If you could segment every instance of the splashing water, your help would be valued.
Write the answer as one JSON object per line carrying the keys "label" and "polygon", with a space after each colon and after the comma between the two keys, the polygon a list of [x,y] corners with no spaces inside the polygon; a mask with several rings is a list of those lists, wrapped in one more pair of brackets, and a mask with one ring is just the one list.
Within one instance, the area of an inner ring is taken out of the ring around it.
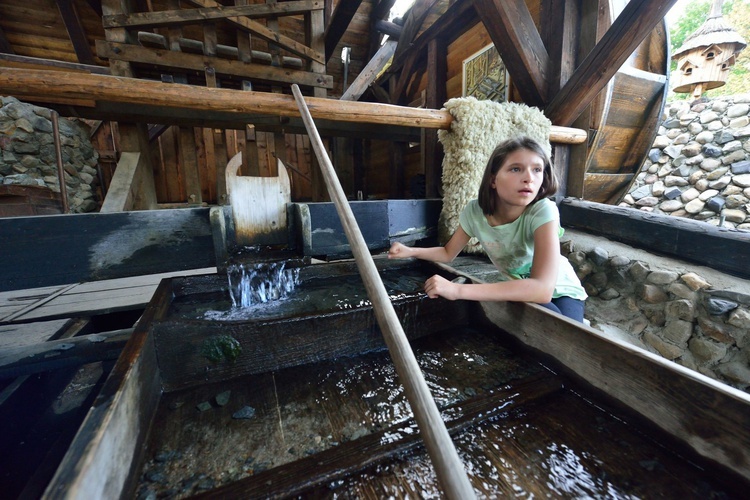
{"label": "splashing water", "polygon": [[227,271],[229,283],[229,290],[233,308],[246,308],[253,305],[279,299],[287,295],[294,290],[299,281],[300,268],[286,269],[285,262],[277,263],[236,264],[229,266]]}

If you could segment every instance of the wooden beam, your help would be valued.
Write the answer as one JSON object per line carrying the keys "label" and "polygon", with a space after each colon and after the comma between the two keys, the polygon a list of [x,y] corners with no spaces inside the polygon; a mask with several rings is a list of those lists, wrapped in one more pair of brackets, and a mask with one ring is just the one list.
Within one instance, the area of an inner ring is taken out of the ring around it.
{"label": "wooden beam", "polygon": [[392,22],[380,20],[376,22],[375,21],[374,26],[375,30],[381,33],[389,36],[389,40],[398,40],[403,32],[403,28],[402,26]]}
{"label": "wooden beam", "polygon": [[392,58],[396,48],[397,42],[392,40],[388,40],[382,45],[378,51],[362,70],[340,98],[342,100],[357,101],[361,96],[377,78],[379,74]]}
{"label": "wooden beam", "polygon": [[[92,75],[39,70],[18,70],[9,68],[0,72],[0,91],[11,95],[38,96],[53,95],[70,98],[83,98],[134,105],[148,105],[170,108],[175,112],[179,110],[224,112],[230,114],[259,114],[290,117],[299,117],[299,112],[291,95],[215,88],[213,89],[188,85],[177,85],[153,81],[100,75]],[[306,98],[313,118],[347,122],[441,129],[449,129],[453,118],[447,110],[413,108],[386,104],[343,101],[324,98]],[[587,140],[584,131],[552,125],[550,136],[552,142],[577,143]]]}
{"label": "wooden beam", "polygon": [[120,212],[132,210],[135,206],[134,196],[138,167],[140,162],[141,154],[136,152],[123,152],[120,157],[114,174],[105,198],[101,207],[100,212]]}
{"label": "wooden beam", "polygon": [[416,72],[416,63],[420,58],[422,50],[415,50],[412,46],[412,42],[416,37],[430,11],[437,4],[436,0],[417,0],[412,6],[407,13],[401,35],[399,38],[394,56],[394,60],[405,57],[404,65],[395,87],[391,89],[391,97],[397,99],[391,101],[398,105],[405,98],[404,93],[409,82]]}
{"label": "wooden beam", "polygon": [[742,231],[732,231],[690,219],[647,212],[580,200],[566,198],[560,205],[561,218],[567,227],[575,228],[660,254],[710,267],[719,271],[748,279],[750,275],[746,260],[737,256],[750,256],[750,233]]}
{"label": "wooden beam", "polygon": [[[547,103],[549,80],[551,73],[550,58],[539,34],[526,4],[520,1],[512,2],[501,0],[484,0],[473,2],[478,14],[502,58],[512,79],[515,88],[527,105],[542,107]],[[558,22],[550,19],[548,22]]]}
{"label": "wooden beam", "polygon": [[[447,76],[446,47],[440,39],[432,39],[428,45],[427,66],[427,85],[425,99],[425,108],[440,108],[446,100],[446,82]],[[438,139],[436,130],[424,130],[425,139],[423,144],[424,150],[423,158],[424,158],[425,191],[426,198],[435,198],[440,197],[439,193],[442,177],[443,148]]]}
{"label": "wooden beam", "polygon": [[230,60],[212,56],[148,48],[133,44],[114,43],[97,40],[97,54],[102,58],[146,64],[152,64],[170,68],[177,68],[204,72],[207,66],[213,67],[216,73],[257,80],[286,83],[290,84],[295,83],[306,86],[333,88],[333,78],[328,75],[258,64],[248,64],[238,60]]}
{"label": "wooden beam", "polygon": [[228,6],[218,5],[206,8],[170,10],[155,12],[134,13],[127,15],[119,15],[105,16],[102,20],[104,28],[143,28],[170,27],[243,16],[250,19],[263,18],[270,16],[288,16],[305,14],[311,10],[319,10],[323,8],[323,0],[304,0],[302,1],[293,1],[271,4],[256,4],[241,6]]}
{"label": "wooden beam", "polygon": [[82,64],[27,56],[23,56],[7,53],[0,53],[0,66],[6,66],[1,62],[5,61],[12,64],[14,67],[25,66],[33,67],[37,69],[46,68],[56,68],[74,71],[81,71],[98,74],[111,75],[109,67]]}
{"label": "wooden beam", "polygon": [[327,63],[332,56],[334,51],[347,29],[363,0],[348,0],[350,1],[338,2],[331,18],[327,25],[325,32],[325,59]]}
{"label": "wooden beam", "polygon": [[[323,53],[314,50],[300,43],[293,39],[269,29],[264,25],[258,22],[242,17],[228,17],[227,21],[241,28],[249,31],[256,36],[270,43],[275,44],[292,53],[307,60],[315,61],[325,65],[325,58]],[[186,0],[191,4],[206,8],[216,8],[222,5],[213,0]]]}
{"label": "wooden beam", "polygon": [[569,126],[592,101],[607,84],[636,48],[664,17],[677,0],[631,0],[603,37],[578,67],[573,75],[563,87],[550,101],[544,112],[553,123]]}
{"label": "wooden beam", "polygon": [[94,65],[94,57],[83,26],[72,0],[56,0],[57,6],[62,18],[77,57],[79,63],[90,65]]}

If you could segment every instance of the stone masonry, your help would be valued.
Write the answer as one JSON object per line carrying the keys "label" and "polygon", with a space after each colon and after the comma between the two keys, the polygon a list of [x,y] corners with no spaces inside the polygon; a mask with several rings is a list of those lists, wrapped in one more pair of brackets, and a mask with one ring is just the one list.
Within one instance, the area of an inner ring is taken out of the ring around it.
{"label": "stone masonry", "polygon": [[662,257],[628,246],[568,229],[560,249],[572,264],[589,295],[585,316],[593,327],[612,337],[626,341],[726,384],[750,392],[750,282],[714,270]]}
{"label": "stone masonry", "polygon": [[[60,192],[51,110],[18,101],[15,97],[0,97],[0,183],[46,187],[55,192]],[[64,174],[71,213],[91,212],[98,209],[93,187],[98,181],[97,167],[98,155],[91,143],[87,127],[82,123],[60,117],[58,121]]]}
{"label": "stone masonry", "polygon": [[641,171],[620,205],[647,211],[701,220],[714,225],[750,231],[750,94],[719,97],[713,100],[703,98],[693,102],[680,101],[669,104],[664,108],[663,120],[656,138]]}

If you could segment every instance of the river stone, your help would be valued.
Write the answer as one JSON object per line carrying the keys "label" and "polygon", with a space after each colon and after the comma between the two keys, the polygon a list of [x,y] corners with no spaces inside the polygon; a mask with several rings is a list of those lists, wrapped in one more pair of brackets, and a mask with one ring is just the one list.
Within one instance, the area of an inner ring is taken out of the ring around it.
{"label": "river stone", "polygon": [[726,325],[698,315],[697,322],[702,332],[706,335],[720,342],[728,344],[735,344],[735,339],[728,331]]}
{"label": "river stone", "polygon": [[682,192],[683,191],[676,187],[672,187],[669,189],[665,189],[663,197],[669,200],[672,200],[677,198],[681,196]]}
{"label": "river stone", "polygon": [[622,256],[619,255],[614,257],[610,260],[610,266],[617,269],[622,268],[623,268],[629,265],[631,261],[629,258]]}
{"label": "river stone", "polygon": [[656,335],[650,332],[645,332],[643,335],[643,341],[654,349],[663,357],[668,360],[674,360],[682,355],[683,349],[670,343],[666,342]]}
{"label": "river stone", "polygon": [[[710,143],[706,143],[700,149],[700,151],[704,157],[711,158],[717,158],[722,156],[722,149]],[[698,155],[698,152],[694,153]]]}
{"label": "river stone", "polygon": [[597,266],[602,266],[609,260],[609,256],[608,251],[600,247],[595,247],[588,256]]}
{"label": "river stone", "polygon": [[682,133],[676,137],[673,142],[673,144],[678,145],[682,145],[686,144],[690,141],[691,135],[690,133]]}
{"label": "river stone", "polygon": [[735,209],[726,209],[721,213],[725,218],[725,220],[734,223],[743,223],[747,217],[747,214],[743,210]]}
{"label": "river stone", "polygon": [[715,196],[719,194],[719,191],[714,189],[706,189],[700,194],[699,199],[702,201],[706,201]]}
{"label": "river stone", "polygon": [[734,176],[732,180],[734,184],[743,188],[747,188],[750,187],[750,173],[746,173],[748,174],[743,174]]}
{"label": "river stone", "polygon": [[709,143],[714,141],[714,135],[712,132],[706,131],[701,131],[700,133],[695,136],[695,139],[698,143],[703,144]]}
{"label": "river stone", "polygon": [[742,149],[742,145],[740,141],[738,140],[733,140],[723,145],[722,150],[723,153],[725,154],[740,150]]}
{"label": "river stone", "polygon": [[735,309],[739,306],[736,302],[715,297],[708,297],[704,302],[704,304],[708,313],[715,316],[721,315],[731,311]]}
{"label": "river stone", "polygon": [[703,289],[710,288],[711,285],[703,278],[692,272],[681,275],[682,280],[691,290],[696,291]]}
{"label": "river stone", "polygon": [[691,214],[697,214],[703,210],[705,203],[699,199],[696,199],[686,204],[684,208],[687,212]]}
{"label": "river stone", "polygon": [[732,180],[731,176],[724,176],[716,180],[709,182],[709,188],[714,189],[721,190],[725,188],[729,185]]}
{"label": "river stone", "polygon": [[[696,122],[691,122],[687,127],[688,130],[691,134],[696,135],[703,131],[703,127],[700,123]],[[678,128],[677,130],[672,130],[669,132],[679,132]]]}
{"label": "river stone", "polygon": [[739,308],[732,311],[727,321],[728,324],[735,326],[746,331],[750,331],[750,311],[745,309]]}
{"label": "river stone", "polygon": [[693,338],[689,341],[688,346],[692,354],[701,361],[705,363],[712,364],[717,362],[724,358],[727,352],[727,348],[726,345],[717,343],[705,338]]}
{"label": "river stone", "polygon": [[723,130],[717,134],[715,134],[715,138],[714,141],[718,144],[724,144],[731,141],[735,139],[735,136],[731,133],[725,130]]}
{"label": "river stone", "polygon": [[737,150],[724,155],[722,159],[722,164],[729,165],[745,160],[747,154],[742,150]]}
{"label": "river stone", "polygon": [[666,293],[658,286],[651,284],[643,283],[638,288],[638,296],[643,300],[648,303],[653,304],[663,303],[667,301],[668,297]]}
{"label": "river stone", "polygon": [[719,114],[711,110],[708,110],[701,113],[699,118],[701,123],[703,124],[707,124],[719,119]]}
{"label": "river stone", "polygon": [[716,369],[718,373],[730,381],[746,387],[750,384],[750,369],[746,362],[738,361],[734,361],[729,363],[719,365]]}
{"label": "river stone", "polygon": [[599,297],[603,300],[612,300],[617,298],[620,297],[620,293],[616,290],[613,288],[608,288],[599,294]]}
{"label": "river stone", "polygon": [[635,202],[635,206],[646,208],[650,208],[654,207],[659,204],[659,199],[655,197],[651,196],[647,196],[640,199]]}
{"label": "river stone", "polygon": [[694,187],[688,189],[682,193],[680,197],[682,201],[686,203],[695,199],[699,197],[701,193],[696,189]]}
{"label": "river stone", "polygon": [[692,322],[695,316],[695,308],[693,302],[685,299],[679,299],[667,303],[665,307],[665,312],[667,320],[671,320],[678,319]]}
{"label": "river stone", "polygon": [[651,195],[651,185],[644,185],[634,190],[629,193],[633,198],[634,200],[638,200],[647,196]]}
{"label": "river stone", "polygon": [[646,282],[658,285],[665,285],[673,282],[677,280],[679,276],[679,274],[675,272],[666,270],[657,270],[650,273],[647,278]]}
{"label": "river stone", "polygon": [[686,285],[682,283],[675,283],[670,284],[667,289],[668,292],[674,295],[679,298],[688,300],[689,301],[694,301],[697,294],[693,291]]}
{"label": "river stone", "polygon": [[659,159],[661,155],[661,149],[655,148],[650,150],[648,155],[648,159],[653,162],[657,162]]}
{"label": "river stone", "polygon": [[716,100],[712,102],[711,107],[712,110],[718,113],[724,113],[730,104],[727,101],[723,100]]}
{"label": "river stone", "polygon": [[681,126],[680,120],[675,118],[670,118],[663,123],[663,126],[668,129],[679,129]]}
{"label": "river stone", "polygon": [[650,272],[649,268],[643,262],[636,261],[628,270],[629,275],[637,282],[643,282],[646,278]]}
{"label": "river stone", "polygon": [[683,207],[683,203],[679,200],[668,200],[661,203],[659,207],[662,211],[670,213],[678,210]]}
{"label": "river stone", "polygon": [[250,406],[245,406],[234,413],[232,416],[233,419],[250,419],[254,417],[256,412],[254,408]]}
{"label": "river stone", "polygon": [[712,131],[716,133],[723,129],[725,126],[724,122],[721,120],[717,120],[708,124],[706,127],[707,130]]}
{"label": "river stone", "polygon": [[739,129],[748,126],[750,123],[750,118],[747,116],[743,116],[731,119],[730,120],[728,126],[731,129]]}
{"label": "river stone", "polygon": [[725,199],[719,196],[715,196],[707,201],[705,205],[706,208],[716,213],[720,213],[725,203]]}
{"label": "river stone", "polygon": [[[672,158],[676,158],[682,154],[682,152],[683,148],[674,145],[670,145],[663,150],[665,154]],[[697,154],[698,152],[694,153]]]}
{"label": "river stone", "polygon": [[721,160],[714,158],[705,158],[700,165],[701,169],[707,172],[712,172],[722,166]]}
{"label": "river stone", "polygon": [[665,186],[669,187],[678,186],[684,186],[688,185],[688,181],[684,178],[679,176],[671,175],[667,175],[664,180]]}
{"label": "river stone", "polygon": [[729,107],[726,112],[726,116],[729,118],[734,118],[742,116],[747,115],[750,110],[750,105],[742,103],[744,104],[735,104]]}

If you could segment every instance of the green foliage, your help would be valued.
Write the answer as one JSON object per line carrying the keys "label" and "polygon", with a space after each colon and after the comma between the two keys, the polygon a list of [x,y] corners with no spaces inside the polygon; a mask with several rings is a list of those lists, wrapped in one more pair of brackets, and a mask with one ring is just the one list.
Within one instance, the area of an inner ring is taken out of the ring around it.
{"label": "green foliage", "polygon": [[[683,14],[673,25],[669,27],[671,51],[673,53],[684,44],[686,38],[700,27],[706,20],[710,11],[712,0],[694,0],[686,6]],[[721,95],[732,95],[750,92],[750,52],[746,49],[739,53],[736,64],[732,69],[725,85],[716,89],[708,91],[703,95],[713,97]],[[750,40],[750,0],[725,0],[722,9],[724,21],[734,29],[746,42]],[[669,100],[693,100],[692,94],[680,94],[670,93]],[[670,70],[676,71],[676,61],[672,60]]]}

